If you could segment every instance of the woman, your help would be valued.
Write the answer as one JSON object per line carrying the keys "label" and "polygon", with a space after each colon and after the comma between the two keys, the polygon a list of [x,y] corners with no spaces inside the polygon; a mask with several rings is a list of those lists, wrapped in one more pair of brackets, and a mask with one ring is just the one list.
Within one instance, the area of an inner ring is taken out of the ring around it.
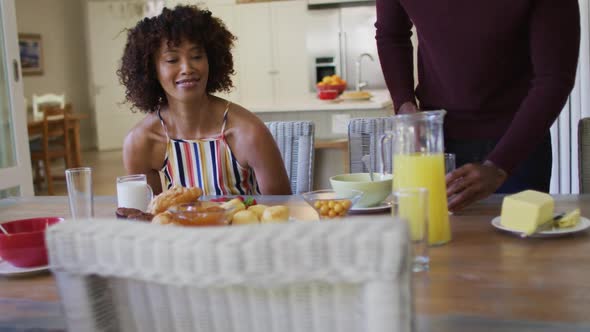
{"label": "woman", "polygon": [[[211,12],[192,6],[178,6],[172,10],[165,8],[159,16],[144,19],[128,32],[128,38],[118,75],[126,90],[126,100],[142,112],[149,113],[128,134],[125,139],[123,151],[125,168],[129,174],[145,173],[155,194],[176,185],[202,188],[205,195],[247,194],[291,194],[290,185],[278,148],[272,136],[266,127],[255,115],[238,105],[212,95],[215,92],[229,91],[232,86],[230,75],[234,74],[231,50],[235,38],[219,19],[212,17]],[[160,179],[160,173],[163,177],[163,185]]]}

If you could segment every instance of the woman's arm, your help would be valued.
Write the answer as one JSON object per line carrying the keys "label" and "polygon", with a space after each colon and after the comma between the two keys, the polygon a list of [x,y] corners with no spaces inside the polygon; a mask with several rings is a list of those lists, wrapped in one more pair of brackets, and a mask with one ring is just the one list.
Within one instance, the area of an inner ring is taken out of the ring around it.
{"label": "woman's arm", "polygon": [[236,105],[235,109],[230,113],[229,120],[231,123],[231,128],[227,133],[231,133],[230,140],[234,153],[239,161],[244,159],[246,163],[240,162],[242,165],[251,167],[255,173],[259,189],[263,195],[288,195],[292,193],[289,180],[287,174],[280,152],[273,137],[267,127],[258,117],[246,110]]}
{"label": "woman's arm", "polygon": [[154,169],[152,165],[153,161],[153,146],[150,142],[145,128],[140,127],[136,127],[128,133],[125,139],[123,147],[123,156],[124,166],[128,174],[145,174],[147,178],[147,182],[153,190],[154,196],[162,192],[160,177],[158,171]]}
{"label": "woman's arm", "polygon": [[250,147],[256,147],[250,149],[251,153],[249,153],[248,163],[255,173],[259,188],[262,194],[267,195],[287,195],[292,194],[290,184],[282,157],[273,137],[264,123],[261,122],[254,125],[248,136],[247,140]]}

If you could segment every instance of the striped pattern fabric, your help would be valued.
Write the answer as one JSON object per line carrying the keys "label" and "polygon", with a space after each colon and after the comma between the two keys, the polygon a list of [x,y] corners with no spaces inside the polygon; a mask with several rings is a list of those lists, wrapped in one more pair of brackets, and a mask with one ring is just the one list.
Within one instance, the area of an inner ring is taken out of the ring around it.
{"label": "striped pattern fabric", "polygon": [[214,138],[191,140],[169,138],[163,119],[158,111],[159,117],[168,139],[164,164],[161,170],[167,190],[173,186],[198,187],[202,189],[205,195],[245,195],[260,194],[255,175],[252,169],[241,166],[236,159],[225,139],[224,130],[230,104],[225,112],[222,128],[220,135]]}

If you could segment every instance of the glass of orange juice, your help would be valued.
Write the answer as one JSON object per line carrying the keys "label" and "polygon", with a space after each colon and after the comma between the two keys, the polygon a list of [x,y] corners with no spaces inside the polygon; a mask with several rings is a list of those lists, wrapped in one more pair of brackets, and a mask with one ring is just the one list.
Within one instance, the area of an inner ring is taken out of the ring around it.
{"label": "glass of orange juice", "polygon": [[412,246],[413,270],[415,272],[425,271],[429,269],[428,240],[428,192],[427,188],[415,187],[413,188],[404,188],[393,191],[392,196],[392,216],[396,219],[407,223]]}

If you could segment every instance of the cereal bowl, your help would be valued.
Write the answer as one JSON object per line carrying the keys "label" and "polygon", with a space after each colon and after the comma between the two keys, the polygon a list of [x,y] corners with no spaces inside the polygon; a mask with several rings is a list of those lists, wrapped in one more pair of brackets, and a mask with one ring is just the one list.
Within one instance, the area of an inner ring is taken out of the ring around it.
{"label": "cereal bowl", "polygon": [[392,190],[392,182],[393,176],[389,174],[374,173],[374,181],[371,181],[369,173],[353,173],[349,174],[344,174],[333,176],[329,180],[334,191],[345,194],[349,190],[356,190],[360,191],[364,194],[359,201],[353,206],[363,208],[376,206],[385,200]]}
{"label": "cereal bowl", "polygon": [[363,196],[362,192],[355,190],[344,190],[337,192],[329,189],[327,190],[318,190],[302,194],[304,200],[312,207],[316,210],[320,219],[331,219],[346,216],[351,207]]}
{"label": "cereal bowl", "polygon": [[14,266],[24,268],[43,266],[48,264],[47,250],[45,244],[45,232],[47,227],[53,224],[63,221],[65,219],[58,217],[45,217],[43,218],[35,218],[11,221],[2,224],[3,228],[8,232],[8,236],[0,231],[0,257]]}

